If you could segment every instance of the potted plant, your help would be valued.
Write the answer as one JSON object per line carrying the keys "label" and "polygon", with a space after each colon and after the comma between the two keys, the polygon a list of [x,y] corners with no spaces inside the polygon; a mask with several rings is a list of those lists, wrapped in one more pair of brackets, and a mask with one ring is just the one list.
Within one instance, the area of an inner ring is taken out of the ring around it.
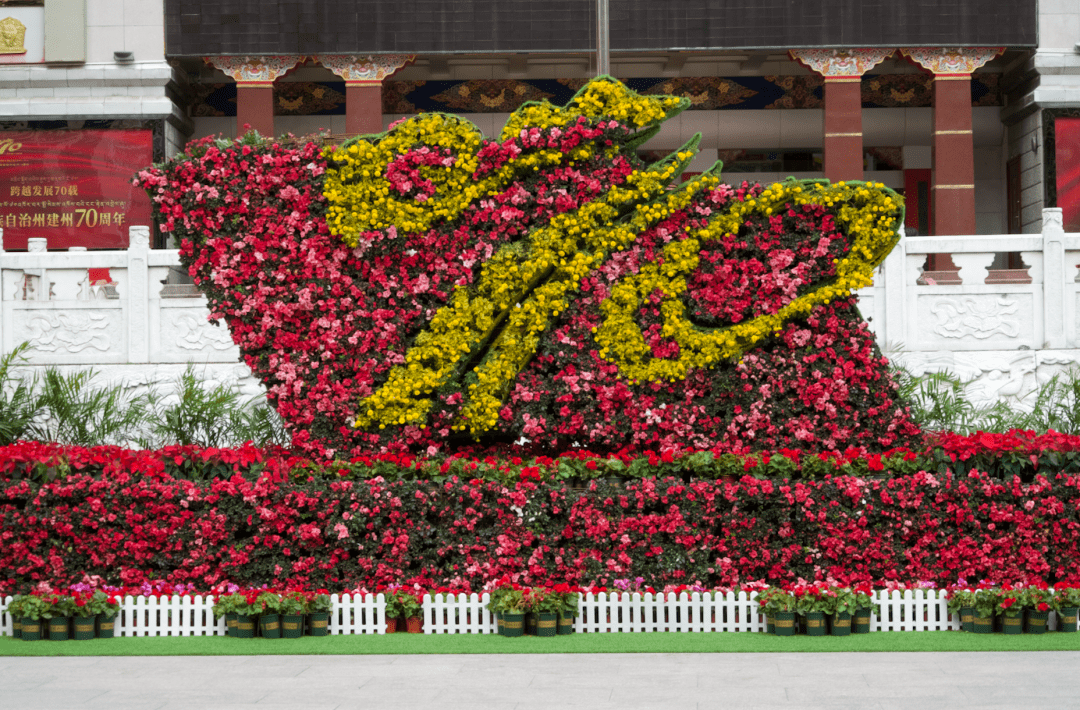
{"label": "potted plant", "polygon": [[798,608],[797,601],[794,593],[787,589],[779,587],[771,587],[758,594],[759,607],[765,612],[767,617],[772,617],[774,626],[774,633],[778,636],[791,636],[796,634],[795,619]]}
{"label": "potted plant", "polygon": [[239,594],[244,601],[237,603],[235,608],[236,618],[236,623],[233,635],[237,638],[254,638],[256,621],[263,610],[263,605],[259,598],[260,594],[259,590],[246,590]]}
{"label": "potted plant", "polygon": [[93,594],[86,592],[75,592],[71,595],[74,605],[72,624],[74,640],[91,640],[95,638],[96,616],[97,614],[93,600]]}
{"label": "potted plant", "polygon": [[1068,582],[1061,582],[1055,586],[1051,606],[1057,614],[1057,631],[1073,633],[1077,631],[1078,626],[1077,622],[1078,610],[1080,606],[1080,585]]}
{"label": "potted plant", "polygon": [[265,591],[258,595],[257,601],[261,606],[261,612],[259,618],[259,627],[260,633],[264,638],[271,639],[281,638],[280,612],[282,599],[278,593]]}
{"label": "potted plant", "polygon": [[25,595],[14,595],[11,602],[7,605],[7,612],[12,617],[13,631],[13,639],[21,639],[22,612],[23,600],[26,598]]}
{"label": "potted plant", "polygon": [[536,636],[541,637],[552,637],[556,635],[558,618],[563,606],[562,598],[551,590],[543,588],[532,588],[532,612],[537,615]]}
{"label": "potted plant", "polygon": [[97,638],[114,638],[115,632],[115,618],[119,614],[121,606],[118,598],[101,590],[96,590],[93,594],[91,602],[96,619],[97,629]]}
{"label": "potted plant", "polygon": [[1023,634],[1024,600],[1025,595],[1023,590],[1015,590],[1008,585],[1001,588],[998,594],[998,604],[997,611],[1002,617],[1003,624],[1002,629],[1004,634],[1011,635]]}
{"label": "potted plant", "polygon": [[422,605],[418,595],[400,589],[392,592],[387,597],[386,605],[387,633],[394,633],[397,629],[397,619],[404,618],[406,622],[406,628],[409,633],[420,633],[422,629]]}
{"label": "potted plant", "polygon": [[47,613],[49,634],[49,640],[69,640],[70,620],[74,614],[76,607],[74,598],[65,594],[50,594],[49,599],[49,609]]}
{"label": "potted plant", "polygon": [[954,587],[949,589],[947,599],[947,607],[950,614],[959,614],[962,630],[971,633],[974,629],[974,608],[976,592],[968,587]]}
{"label": "potted plant", "polygon": [[227,594],[217,597],[212,607],[212,612],[215,618],[219,618],[224,617],[226,622],[226,635],[234,637],[237,623],[237,612],[240,607],[248,605],[245,598],[242,594],[236,593],[232,594]]}
{"label": "potted plant", "polygon": [[22,625],[21,636],[22,640],[31,641],[41,640],[43,636],[43,620],[46,624],[52,609],[50,601],[40,594],[30,594],[23,598],[20,608],[22,619]]}
{"label": "potted plant", "polygon": [[314,636],[328,636],[328,623],[332,605],[330,594],[320,592],[306,594],[305,612],[308,616],[309,635]]}
{"label": "potted plant", "polygon": [[1043,634],[1046,630],[1053,594],[1044,583],[1041,582],[1028,587],[1024,592],[1025,622],[1025,632],[1031,634]]}
{"label": "potted plant", "polygon": [[830,615],[830,631],[832,636],[847,636],[851,634],[852,628],[852,615],[856,608],[856,600],[854,592],[848,587],[827,589],[824,598],[826,605],[826,613]]}
{"label": "potted plant", "polygon": [[388,590],[384,591],[385,603],[386,634],[393,633],[404,630],[405,626],[403,622],[404,616],[404,592],[401,590]]}
{"label": "potted plant", "polygon": [[558,615],[557,633],[560,635],[568,635],[573,633],[574,629],[574,618],[577,616],[579,608],[579,594],[575,591],[571,591],[569,585],[561,584],[555,587],[554,595],[558,597],[560,604]]}
{"label": "potted plant", "polygon": [[868,583],[862,583],[855,586],[853,591],[855,610],[852,620],[852,634],[865,634],[870,632],[871,614],[880,615],[880,605],[874,602],[872,586]]}
{"label": "potted plant", "polygon": [[497,588],[492,594],[487,608],[502,617],[501,635],[508,637],[521,637],[524,633],[525,605],[524,592],[512,586]]}
{"label": "potted plant", "polygon": [[993,588],[981,587],[974,592],[973,607],[974,611],[973,626],[973,633],[993,633],[994,619],[998,610],[998,592]]}
{"label": "potted plant", "polygon": [[764,614],[766,618],[766,634],[774,634],[775,629],[774,617],[771,611],[769,611],[769,600],[776,594],[782,591],[777,587],[767,587],[767,588],[756,592],[755,600],[758,605],[758,610],[760,614]]}
{"label": "potted plant", "polygon": [[811,636],[821,636],[826,634],[826,623],[825,616],[832,607],[832,600],[825,587],[816,584],[800,588],[796,592],[796,602],[798,613],[804,617],[806,626],[806,635]]}
{"label": "potted plant", "polygon": [[283,638],[299,638],[303,636],[304,630],[304,612],[306,604],[305,596],[301,592],[293,591],[282,595],[278,608],[281,615],[281,634]]}

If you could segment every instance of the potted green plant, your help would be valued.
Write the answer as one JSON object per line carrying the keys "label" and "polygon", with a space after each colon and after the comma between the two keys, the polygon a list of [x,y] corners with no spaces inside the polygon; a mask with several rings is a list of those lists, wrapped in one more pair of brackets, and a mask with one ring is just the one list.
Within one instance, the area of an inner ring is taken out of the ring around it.
{"label": "potted green plant", "polygon": [[954,587],[947,592],[947,607],[950,614],[959,614],[962,630],[971,633],[974,629],[974,608],[976,592],[968,587]]}
{"label": "potted green plant", "polygon": [[776,594],[782,591],[777,587],[768,587],[765,589],[756,591],[754,598],[758,605],[759,614],[764,614],[766,618],[766,634],[774,634],[775,630],[774,617],[771,611],[769,611],[769,600]]}
{"label": "potted green plant", "polygon": [[306,604],[305,596],[301,592],[293,591],[282,595],[278,608],[281,615],[281,634],[283,638],[299,638],[303,636],[304,630],[304,612]]}
{"label": "potted green plant", "polygon": [[261,612],[259,618],[259,629],[262,636],[268,639],[281,639],[280,609],[281,605],[281,596],[275,592],[264,591],[257,597],[257,602],[261,604]]}
{"label": "potted green plant", "polygon": [[830,618],[829,623],[831,636],[849,636],[852,631],[852,616],[856,608],[856,600],[854,592],[848,586],[828,589],[824,596],[826,611]]}
{"label": "potted green plant", "polygon": [[232,594],[225,594],[217,597],[212,607],[212,612],[215,618],[220,618],[224,617],[226,622],[226,635],[230,636],[234,636],[236,627],[237,611],[241,606],[246,606],[247,602],[242,594],[236,593]]}
{"label": "potted green plant", "polygon": [[75,607],[72,616],[72,623],[74,640],[91,640],[95,638],[96,624],[96,611],[92,593],[86,592],[76,592],[71,595]]}
{"label": "potted green plant", "polygon": [[74,614],[76,607],[74,598],[65,594],[51,594],[48,599],[50,607],[47,613],[49,634],[49,640],[68,640],[70,636],[70,621]]}
{"label": "potted green plant", "polygon": [[871,615],[880,615],[880,605],[874,602],[873,595],[873,589],[869,583],[862,583],[855,586],[853,590],[855,609],[852,621],[852,634],[865,634],[870,632]]}
{"label": "potted green plant", "polygon": [[1031,634],[1042,634],[1046,632],[1053,594],[1045,584],[1040,583],[1030,586],[1024,590],[1025,626],[1025,632]]}
{"label": "potted green plant", "polygon": [[404,604],[401,590],[388,590],[384,592],[385,602],[385,609],[386,631],[387,634],[404,631],[405,626],[403,622],[404,616]]}
{"label": "potted green plant", "polygon": [[994,620],[999,608],[998,590],[986,587],[982,587],[975,590],[973,604],[974,613],[973,628],[973,633],[993,633]]}
{"label": "potted green plant", "polygon": [[417,634],[422,632],[423,620],[423,612],[421,600],[423,593],[421,592],[413,593],[400,591],[400,606],[406,621],[406,629],[408,633]]}
{"label": "potted green plant", "polygon": [[386,600],[387,633],[396,632],[398,619],[404,618],[406,623],[406,630],[410,633],[420,633],[422,629],[422,605],[418,595],[400,589],[389,593]]}
{"label": "potted green plant", "polygon": [[491,593],[488,609],[502,617],[501,634],[507,637],[521,637],[524,633],[525,607],[524,591],[510,586],[498,588]]}
{"label": "potted green plant", "polygon": [[574,618],[578,615],[580,597],[578,592],[570,590],[569,585],[563,584],[556,586],[553,594],[558,597],[560,604],[558,615],[557,633],[560,635],[568,635],[573,633],[574,629]]}
{"label": "potted green plant", "polygon": [[235,608],[236,618],[236,623],[233,635],[237,638],[253,638],[258,617],[264,609],[260,596],[259,590],[246,590],[238,595],[244,600],[237,603]]}
{"label": "potted green plant", "polygon": [[546,588],[532,588],[532,612],[537,616],[536,633],[537,637],[554,637],[557,633],[557,627],[558,617],[563,607],[561,596]]}
{"label": "potted green plant", "polygon": [[1076,633],[1078,626],[1077,619],[1080,606],[1080,585],[1068,582],[1062,582],[1055,585],[1053,597],[1051,605],[1057,615],[1057,630],[1061,632]]}
{"label": "potted green plant", "polygon": [[7,606],[7,613],[12,617],[13,633],[13,639],[21,639],[22,611],[23,600],[25,599],[25,595],[17,595],[13,596],[12,600]]}
{"label": "potted green plant", "polygon": [[120,601],[116,597],[101,590],[97,590],[93,594],[91,602],[96,619],[97,631],[97,637],[103,639],[114,638],[115,632],[115,618],[119,614],[121,607]]}
{"label": "potted green plant", "polygon": [[325,593],[308,593],[306,597],[305,613],[308,617],[309,635],[314,636],[328,636],[328,623],[332,605],[330,595]]}
{"label": "potted green plant", "polygon": [[20,608],[22,616],[22,622],[21,639],[27,641],[34,641],[43,639],[43,627],[47,627],[47,622],[52,609],[51,602],[43,596],[38,594],[30,594],[23,598]]}
{"label": "potted green plant", "polygon": [[771,587],[758,593],[759,607],[765,612],[766,616],[773,619],[775,636],[791,636],[796,634],[795,618],[798,608],[797,599],[792,591],[779,587]]}
{"label": "potted green plant", "polygon": [[797,610],[804,619],[806,626],[806,635],[811,636],[822,636],[826,634],[826,615],[832,607],[832,600],[826,592],[826,588],[819,585],[811,585],[797,590],[796,599]]}
{"label": "potted green plant", "polygon": [[1023,590],[1014,590],[1009,586],[1005,586],[998,592],[998,605],[997,612],[1002,618],[1002,630],[1005,635],[1023,634],[1024,602],[1025,594]]}

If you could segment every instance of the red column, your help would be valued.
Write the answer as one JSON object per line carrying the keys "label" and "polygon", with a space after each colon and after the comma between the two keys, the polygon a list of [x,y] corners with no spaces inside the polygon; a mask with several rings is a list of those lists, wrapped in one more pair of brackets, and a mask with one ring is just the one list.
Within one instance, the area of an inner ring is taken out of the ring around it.
{"label": "red column", "polygon": [[[975,234],[974,161],[970,83],[970,74],[1004,51],[1003,47],[990,48],[964,47],[956,48],[922,47],[900,49],[901,54],[933,74],[933,112],[931,210],[933,217],[933,233],[937,236]],[[945,258],[931,259],[930,269],[946,270],[954,268],[946,255],[938,255]]]}
{"label": "red column", "polygon": [[381,86],[381,82],[375,83],[360,83],[346,82],[346,133],[353,135],[360,134],[376,134],[383,132]]}
{"label": "red column", "polygon": [[237,137],[242,136],[246,132],[245,128],[246,124],[264,136],[275,136],[274,120],[273,85],[237,83]]}
{"label": "red column", "polygon": [[863,142],[861,112],[861,76],[895,52],[891,49],[859,48],[855,49],[802,49],[789,51],[790,57],[824,77],[824,103],[823,168],[825,177],[831,182],[863,179]]}
{"label": "red column", "polygon": [[414,60],[416,55],[317,55],[312,58],[346,81],[346,133],[353,135],[375,134],[383,132],[381,86],[383,81],[393,75],[396,71]]}
{"label": "red column", "polygon": [[863,148],[861,110],[861,78],[834,78],[826,77],[824,87],[825,103],[823,153],[824,176],[832,182],[847,180],[861,180],[863,176]]}
{"label": "red column", "polygon": [[273,85],[275,80],[305,61],[303,56],[291,55],[257,56],[238,55],[203,57],[204,61],[233,78],[237,85],[237,137],[245,132],[244,126],[249,125],[263,135],[270,137],[275,135],[274,120]]}
{"label": "red column", "polygon": [[971,235],[976,234],[974,180],[974,164],[970,75],[960,76],[935,76],[933,87],[932,185],[934,235]]}

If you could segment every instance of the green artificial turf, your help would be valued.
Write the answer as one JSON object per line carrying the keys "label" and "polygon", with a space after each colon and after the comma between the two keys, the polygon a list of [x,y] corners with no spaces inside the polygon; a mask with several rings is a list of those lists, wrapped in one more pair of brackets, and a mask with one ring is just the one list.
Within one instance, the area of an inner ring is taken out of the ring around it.
{"label": "green artificial turf", "polygon": [[0,636],[0,656],[129,656],[424,654],[585,653],[704,653],[847,652],[1033,651],[1080,650],[1080,633],[1055,633],[1009,636],[998,634],[981,635],[959,632],[883,632],[845,637],[779,637],[757,633],[640,633],[579,634],[549,638],[505,638],[494,635],[425,635],[401,633],[383,636],[349,635],[295,639],[238,639],[226,637],[125,637],[84,641],[25,641]]}

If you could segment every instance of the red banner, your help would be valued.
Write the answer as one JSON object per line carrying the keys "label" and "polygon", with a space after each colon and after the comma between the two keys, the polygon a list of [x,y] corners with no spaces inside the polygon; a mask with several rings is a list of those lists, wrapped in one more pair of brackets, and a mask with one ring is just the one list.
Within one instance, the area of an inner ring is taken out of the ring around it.
{"label": "red banner", "polygon": [[135,173],[153,163],[151,130],[70,130],[61,131],[0,132],[0,225],[3,229],[3,247],[8,250],[25,250],[29,237],[46,237],[49,249],[65,249],[72,246],[92,248],[127,248],[129,226],[151,225],[150,201],[145,192],[131,186]]}
{"label": "red banner", "polygon": [[1056,184],[1057,206],[1062,208],[1064,228],[1065,232],[1080,232],[1080,118],[1057,118],[1055,123],[1056,165]]}

